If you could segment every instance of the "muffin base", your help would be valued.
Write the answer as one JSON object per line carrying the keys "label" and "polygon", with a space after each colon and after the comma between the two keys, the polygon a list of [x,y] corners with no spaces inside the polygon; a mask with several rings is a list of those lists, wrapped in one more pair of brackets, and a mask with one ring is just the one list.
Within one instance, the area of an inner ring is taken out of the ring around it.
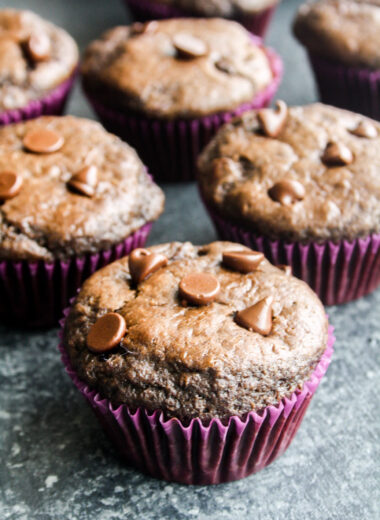
{"label": "muffin base", "polygon": [[[134,112],[122,112],[107,107],[86,91],[85,93],[102,123],[107,130],[119,136],[135,148],[156,181],[169,182],[178,182],[194,180],[196,169],[196,161],[199,154],[217,132],[219,128],[236,116],[240,115],[248,110],[261,108],[267,106],[271,101],[277,90],[282,78],[283,67],[280,57],[268,48],[267,51],[274,77],[272,82],[264,90],[257,94],[251,102],[245,103],[233,111],[222,112],[208,116],[192,119],[179,119],[171,120],[156,118],[150,118],[146,115]],[[254,43],[258,44],[261,40],[252,36]]]}
{"label": "muffin base", "polygon": [[284,264],[291,266],[293,274],[307,283],[316,293],[325,305],[333,305],[346,303],[359,298],[375,290],[380,284],[380,234],[375,234],[351,241],[343,240],[339,242],[327,241],[320,243],[313,242],[306,244],[281,240],[271,240],[264,236],[259,235],[231,223],[218,215],[215,211],[205,204],[220,239],[241,243],[255,250],[263,252],[268,260],[275,265]]}
{"label": "muffin base", "polygon": [[0,114],[0,126],[4,126],[10,124],[36,118],[45,115],[63,115],[64,110],[77,75],[77,70],[75,70],[68,79],[52,90],[41,99],[33,100],[24,107],[12,110],[6,111]]}
{"label": "muffin base", "polygon": [[[163,19],[183,17],[199,17],[199,15],[192,15],[182,10],[175,7],[162,4],[161,5],[150,1],[151,0],[124,0],[125,5],[130,10],[137,21],[158,20]],[[257,36],[264,37],[266,33],[272,17],[277,7],[277,3],[273,6],[255,13],[242,15],[233,19],[242,25],[248,30]]]}
{"label": "muffin base", "polygon": [[360,113],[377,120],[380,120],[380,70],[372,70],[361,68],[349,67],[323,58],[310,52],[309,59],[312,66],[317,83],[321,102]]}
{"label": "muffin base", "polygon": [[58,325],[62,312],[83,282],[87,278],[97,270],[114,261],[130,253],[133,249],[144,246],[153,223],[147,223],[123,241],[107,250],[94,254],[90,254],[80,257],[73,257],[67,260],[58,260],[52,263],[41,261],[36,262],[22,261],[17,262],[9,260],[0,261],[0,320],[8,324],[12,323],[19,327],[45,327]]}
{"label": "muffin base", "polygon": [[[117,453],[130,465],[156,478],[186,484],[209,485],[237,480],[259,471],[271,463],[287,449],[298,430],[311,399],[315,392],[331,361],[335,339],[333,335],[333,329],[330,325],[327,346],[318,364],[301,390],[297,390],[288,397],[282,399],[278,404],[269,406],[258,412],[249,412],[242,417],[232,416],[224,421],[216,418],[206,421],[196,418],[186,423],[176,418],[166,419],[160,409],[152,412],[142,408],[131,410],[125,405],[114,408],[110,401],[102,397],[79,378],[72,367],[63,343],[59,347],[66,370],[75,385],[93,409]],[[63,315],[67,316],[70,309],[66,309]]]}

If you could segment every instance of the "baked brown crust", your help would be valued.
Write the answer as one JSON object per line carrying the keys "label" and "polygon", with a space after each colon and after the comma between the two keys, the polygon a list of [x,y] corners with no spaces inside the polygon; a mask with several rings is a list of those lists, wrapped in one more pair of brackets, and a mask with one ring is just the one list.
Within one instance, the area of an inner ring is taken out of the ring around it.
{"label": "baked brown crust", "polygon": [[[201,155],[199,162],[199,181],[202,194],[207,204],[223,217],[250,230],[274,239],[286,239],[305,242],[314,241],[353,239],[380,232],[380,124],[360,115],[321,104],[315,104],[302,107],[290,107],[286,122],[277,138],[266,137],[260,131],[256,112],[251,112],[223,127]],[[272,186],[285,179],[299,181],[306,191],[303,199],[287,205],[272,199],[270,195]],[[328,142],[335,142],[349,149],[353,155],[352,163],[339,166],[325,164],[322,159]],[[375,128],[376,137],[366,138],[356,136],[353,132],[361,121],[365,121]]]}
{"label": "baked brown crust", "polygon": [[[150,410],[162,409],[167,416],[184,418],[240,415],[278,402],[281,398],[290,394],[307,380],[326,347],[327,335],[327,321],[323,307],[317,297],[307,285],[263,260],[256,271],[245,275],[222,266],[222,254],[226,251],[247,250],[244,246],[226,242],[216,242],[206,246],[196,247],[189,243],[172,243],[153,247],[148,250],[166,255],[170,262],[152,274],[136,287],[131,282],[127,257],[97,272],[84,284],[67,318],[64,333],[64,342],[71,361],[79,377],[112,401],[114,406],[124,403],[132,408],[143,406]],[[86,347],[86,337],[93,323],[102,315],[116,311],[126,320],[127,333],[119,349],[104,355],[95,355]],[[220,291],[213,303],[203,306],[183,306],[178,297],[178,285],[185,275],[194,272],[206,272],[216,276],[220,284]],[[274,296],[272,332],[267,337],[243,328],[234,322],[234,313],[268,296]]]}
{"label": "baked brown crust", "polygon": [[[77,45],[67,32],[29,11],[19,11],[12,9],[2,9],[0,13],[0,112],[26,106],[28,102],[42,97],[64,81],[72,74],[78,63],[79,58]],[[26,46],[30,35],[36,35],[47,39],[49,48],[49,55],[44,59],[38,62],[31,60],[26,51]]]}
{"label": "baked brown crust", "polygon": [[331,60],[335,60],[348,66],[363,67],[374,69],[380,69],[380,0],[321,0],[313,3],[307,3],[301,6],[294,23],[294,32],[299,41],[310,51]]}
{"label": "baked brown crust", "polygon": [[[164,194],[150,179],[142,163],[134,150],[115,136],[107,132],[96,122],[70,116],[62,117],[44,117],[14,125],[9,125],[0,129],[0,171],[12,171],[22,176],[22,186],[18,194],[0,204],[0,259],[52,261],[57,258],[62,259],[75,255],[98,252],[120,242],[147,222],[157,219],[163,210]],[[33,153],[26,150],[23,145],[24,136],[40,129],[51,130],[64,140],[63,146],[54,153]],[[72,190],[67,184],[71,177],[87,165],[97,167],[98,183],[93,197],[88,197]]]}
{"label": "baked brown crust", "polygon": [[[85,90],[111,108],[122,110],[134,110],[152,116],[167,118],[183,117],[187,118],[203,116],[225,110],[232,110],[244,103],[252,100],[256,94],[269,85],[274,77],[265,50],[253,43],[250,34],[236,22],[220,19],[189,19],[166,20],[155,22],[153,28],[137,35],[132,27],[118,27],[105,33],[102,37],[91,44],[86,51],[82,66],[83,82]],[[193,59],[182,59],[178,57],[173,42],[174,36],[184,33],[193,36],[205,43],[207,51],[204,56]]]}
{"label": "baked brown crust", "polygon": [[222,16],[231,17],[259,12],[278,3],[281,0],[151,0],[152,2],[160,4],[170,5],[174,7],[182,9],[189,13],[207,16]]}

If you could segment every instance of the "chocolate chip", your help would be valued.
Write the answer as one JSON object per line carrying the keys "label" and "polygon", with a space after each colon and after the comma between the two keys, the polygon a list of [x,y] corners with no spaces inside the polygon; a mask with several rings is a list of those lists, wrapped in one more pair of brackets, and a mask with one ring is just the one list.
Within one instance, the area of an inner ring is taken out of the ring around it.
{"label": "chocolate chip", "polygon": [[207,52],[207,47],[205,43],[201,40],[187,33],[179,33],[173,36],[173,44],[177,52],[179,57],[184,58],[196,58],[204,56]]}
{"label": "chocolate chip", "polygon": [[22,185],[23,180],[21,176],[17,173],[4,171],[5,172],[0,172],[0,201],[8,200],[16,196],[20,192]]}
{"label": "chocolate chip", "polygon": [[118,345],[125,335],[126,331],[126,323],[124,317],[117,313],[112,312],[106,314],[97,320],[91,328],[87,337],[87,345],[90,350],[96,353],[103,353],[112,349]]}
{"label": "chocolate chip", "polygon": [[26,43],[26,51],[30,59],[34,62],[38,62],[47,60],[50,56],[51,50],[51,46],[49,37],[43,33],[38,34],[34,33],[29,38]]}
{"label": "chocolate chip", "polygon": [[352,163],[353,159],[353,155],[350,149],[345,145],[341,143],[335,142],[329,142],[326,147],[322,156],[322,162],[328,166],[343,166]]}
{"label": "chocolate chip", "polygon": [[98,181],[97,176],[97,168],[93,165],[85,167],[72,176],[68,183],[68,187],[81,194],[90,197],[94,196],[96,186]]}
{"label": "chocolate chip", "polygon": [[249,273],[255,270],[260,264],[264,258],[264,254],[260,252],[251,250],[247,251],[228,251],[223,254],[223,264],[233,270],[243,273]]}
{"label": "chocolate chip", "polygon": [[219,293],[220,289],[220,285],[218,279],[210,273],[192,273],[184,277],[179,284],[179,292],[180,298],[191,304],[198,305],[206,305],[213,302]]}
{"label": "chocolate chip", "polygon": [[295,180],[285,179],[275,184],[268,190],[268,194],[273,200],[282,204],[283,205],[290,205],[298,201],[302,200],[305,196],[305,189],[303,185],[299,182]]}
{"label": "chocolate chip", "polygon": [[31,152],[43,154],[48,153],[52,153],[57,151],[63,146],[64,142],[64,138],[52,130],[41,128],[40,129],[32,130],[25,135],[23,140],[23,144],[26,149]]}
{"label": "chocolate chip", "polygon": [[129,268],[132,279],[135,284],[138,284],[162,267],[166,266],[168,262],[167,257],[159,253],[153,253],[146,249],[140,248],[134,250],[129,256],[128,263],[129,261]]}
{"label": "chocolate chip", "polygon": [[130,29],[132,37],[133,36],[135,36],[143,34],[152,33],[156,31],[158,27],[158,22],[156,21],[150,21],[148,22],[143,23],[139,22],[136,22],[132,24]]}
{"label": "chocolate chip", "polygon": [[227,74],[234,74],[236,71],[234,65],[228,59],[224,58],[220,58],[216,63],[215,61],[215,67],[222,72],[226,73]]}
{"label": "chocolate chip", "polygon": [[291,276],[292,274],[292,270],[291,266],[282,264],[280,264],[276,267],[283,271],[287,276]]}
{"label": "chocolate chip", "polygon": [[359,137],[366,138],[370,138],[368,139],[374,138],[378,136],[378,133],[376,128],[373,124],[368,121],[361,120],[358,124],[354,129],[350,130],[351,133]]}
{"label": "chocolate chip", "polygon": [[255,331],[265,336],[271,332],[272,328],[272,309],[273,297],[270,296],[261,300],[257,303],[243,310],[236,313],[235,318],[235,322],[239,325],[251,331]]}
{"label": "chocolate chip", "polygon": [[276,138],[280,134],[284,127],[287,119],[288,111],[287,104],[283,101],[280,100],[276,102],[276,109],[265,108],[258,111],[257,116],[261,129],[265,135],[269,137]]}

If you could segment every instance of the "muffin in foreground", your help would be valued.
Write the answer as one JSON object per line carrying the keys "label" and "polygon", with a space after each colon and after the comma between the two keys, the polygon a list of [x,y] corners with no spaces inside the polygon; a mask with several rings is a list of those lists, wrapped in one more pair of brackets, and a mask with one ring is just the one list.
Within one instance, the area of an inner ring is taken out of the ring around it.
{"label": "muffin in foreground", "polygon": [[68,116],[64,117],[44,117],[0,128],[0,319],[23,325],[49,325],[57,323],[63,309],[87,276],[107,263],[144,244],[152,223],[163,210],[164,197],[161,191],[151,180],[135,151],[116,137],[108,133],[97,123],[88,120]]}
{"label": "muffin in foreground", "polygon": [[112,29],[88,47],[82,65],[83,86],[85,92],[105,127],[120,136],[135,147],[155,178],[170,181],[190,180],[194,175],[196,156],[224,122],[250,108],[260,108],[270,101],[279,83],[282,69],[280,60],[273,52],[265,48],[237,23],[221,19],[190,19],[175,19]]}
{"label": "muffin in foreground", "polygon": [[62,29],[43,19],[29,11],[20,11],[12,9],[1,9],[0,15],[0,126],[33,118],[43,115],[60,115],[64,109],[65,103],[72,87],[78,62],[78,48],[71,36]]}
{"label": "muffin in foreground", "polygon": [[284,102],[278,102],[277,108],[247,113],[224,127],[201,155],[199,162],[199,183],[202,196],[220,236],[263,251],[274,264],[290,264],[294,274],[308,283],[327,305],[343,303],[360,297],[376,288],[380,283],[380,124],[357,114],[321,104],[288,108]]}
{"label": "muffin in foreground", "polygon": [[364,114],[380,121],[380,3],[376,0],[320,0],[302,5],[294,22],[294,31],[295,35],[308,51],[309,57],[317,82],[321,99],[323,102]]}
{"label": "muffin in foreground", "polygon": [[249,31],[261,37],[265,35],[271,19],[280,0],[179,0],[124,0],[125,3],[135,16],[137,20],[141,21],[182,17],[222,17],[234,20],[240,23]]}
{"label": "muffin in foreground", "polygon": [[209,484],[239,479],[259,470],[271,462],[287,448],[330,361],[333,339],[322,304],[308,286],[290,275],[286,269],[273,266],[261,254],[238,244],[226,242],[216,242],[199,248],[189,243],[172,243],[138,250],[99,271],[86,281],[70,310],[66,312],[61,349],[65,366],[72,379],[94,409],[119,453],[131,464],[156,477],[191,484]]}

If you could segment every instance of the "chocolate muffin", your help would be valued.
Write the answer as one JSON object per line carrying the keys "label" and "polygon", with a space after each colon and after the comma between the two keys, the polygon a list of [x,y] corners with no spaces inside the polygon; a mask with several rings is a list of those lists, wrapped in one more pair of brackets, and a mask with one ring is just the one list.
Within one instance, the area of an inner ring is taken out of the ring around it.
{"label": "chocolate muffin", "polygon": [[19,11],[12,9],[1,9],[0,14],[0,126],[9,123],[44,114],[55,114],[62,110],[73,81],[73,76],[78,63],[78,48],[71,36],[63,30],[29,11]]}
{"label": "chocolate muffin", "polygon": [[[305,386],[323,357],[328,341],[328,324],[323,306],[307,285],[290,275],[286,269],[273,266],[259,253],[230,242],[216,242],[205,246],[197,247],[189,243],[173,243],[141,249],[97,272],[85,282],[67,317],[63,335],[64,360],[78,386],[92,403],[99,402],[103,410],[117,410],[117,417],[129,429],[127,416],[162,411],[165,419],[175,418],[177,424],[189,425],[191,419],[197,419],[208,425],[214,420],[228,424],[233,416],[255,415],[274,406],[279,414],[280,404]],[[122,444],[128,441],[129,434],[124,431]],[[113,429],[118,428],[113,413]],[[215,436],[215,450],[219,440]]]}
{"label": "chocolate muffin", "polygon": [[111,29],[87,48],[82,65],[83,86],[85,91],[105,126],[133,144],[141,154],[152,172],[166,178],[173,170],[177,178],[181,178],[181,170],[193,162],[194,154],[209,137],[214,128],[236,113],[252,105],[260,107],[269,101],[277,86],[280,73],[277,59],[246,31],[234,22],[218,19],[174,19]]}
{"label": "chocolate muffin", "polygon": [[316,76],[322,101],[365,114],[376,119],[380,119],[380,81],[379,77],[380,63],[380,0],[320,0],[301,5],[294,23],[294,33],[307,50]]}
{"label": "chocolate muffin", "polygon": [[232,19],[239,22],[252,32],[260,36],[264,35],[279,0],[172,0],[125,0],[126,5],[130,8],[137,19],[141,21],[149,19],[164,19],[164,18],[197,16],[202,17],[222,17]]}
{"label": "chocolate muffin", "polygon": [[[380,142],[380,124],[359,115],[321,104],[287,108],[285,103],[279,101],[277,108],[247,113],[224,127],[201,155],[199,162],[199,182],[202,196],[212,215],[222,237],[239,239],[248,245],[261,248],[268,247],[269,258],[276,263],[290,263],[298,276],[309,282],[324,300],[331,304],[337,298],[342,301],[351,296],[352,284],[357,284],[353,293],[357,296],[372,289],[380,282],[377,262],[380,227],[380,186],[378,181],[380,164],[379,146]],[[296,244],[296,251],[291,248],[286,249],[286,244]],[[333,256],[330,250],[335,245],[337,249]],[[257,243],[258,239],[265,240],[266,245]]]}
{"label": "chocolate muffin", "polygon": [[[103,252],[108,251],[109,260],[144,242],[151,222],[159,216],[163,209],[164,196],[161,191],[151,180],[135,151],[116,137],[108,133],[97,123],[87,120],[69,116],[65,117],[45,117],[0,128],[0,288],[3,304],[1,314],[21,314],[28,309],[36,319],[43,318],[26,305],[17,304],[17,295],[21,291],[20,287],[4,305],[15,281],[12,271],[23,261],[26,268],[38,264],[42,270],[38,275],[42,282],[46,273],[42,266],[49,266],[49,277],[55,280],[55,287],[48,289],[52,293],[58,291],[57,283],[67,283],[62,279],[67,275],[70,291],[66,286],[64,293],[56,296],[65,302],[54,302],[54,316],[61,311],[62,306],[75,291],[83,279],[98,266],[106,262]],[[29,279],[24,289],[32,298]],[[41,300],[48,287],[42,287]],[[38,288],[33,291],[33,297],[40,299],[35,292]],[[34,284],[38,281],[29,273]],[[16,298],[15,306],[8,305]],[[52,303],[49,298],[44,305]],[[50,273],[51,268],[58,273]]]}

